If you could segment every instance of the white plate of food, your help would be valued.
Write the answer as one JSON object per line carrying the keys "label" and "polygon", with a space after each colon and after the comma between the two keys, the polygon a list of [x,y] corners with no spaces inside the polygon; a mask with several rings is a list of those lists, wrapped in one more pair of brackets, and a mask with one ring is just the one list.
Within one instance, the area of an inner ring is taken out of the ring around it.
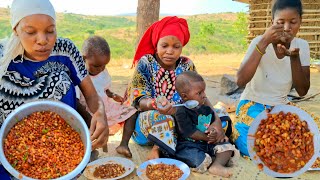
{"label": "white plate of food", "polygon": [[151,179],[156,179],[165,178],[169,179],[168,176],[173,176],[170,178],[178,180],[183,180],[187,179],[190,174],[190,168],[184,163],[180,161],[174,159],[166,158],[157,158],[159,159],[155,159],[149,160],[141,164],[137,170],[137,174],[139,178],[144,180]]}
{"label": "white plate of food", "polygon": [[119,157],[106,157],[104,158],[98,159],[88,164],[84,172],[84,176],[88,178],[88,179],[103,180],[120,179],[125,177],[132,173],[135,168],[135,167],[134,163],[130,160],[125,158]]}
{"label": "white plate of food", "polygon": [[[269,114],[265,111],[261,112],[252,123],[248,131],[247,146],[250,157],[260,170],[262,170],[267,174],[273,177],[294,177],[303,173],[309,169],[317,159],[320,146],[319,145],[319,131],[318,127],[310,115],[298,107],[287,105],[278,105],[273,108]],[[293,167],[287,168],[288,164],[293,164]],[[306,154],[310,154],[310,157],[306,158]],[[292,158],[296,158],[294,163]],[[308,134],[305,136],[300,134]],[[309,144],[305,142],[309,140]],[[290,116],[286,119],[288,114]],[[292,151],[294,148],[294,154]]]}
{"label": "white plate of food", "polygon": [[318,157],[314,164],[307,170],[311,171],[320,171],[320,152],[318,156]]}

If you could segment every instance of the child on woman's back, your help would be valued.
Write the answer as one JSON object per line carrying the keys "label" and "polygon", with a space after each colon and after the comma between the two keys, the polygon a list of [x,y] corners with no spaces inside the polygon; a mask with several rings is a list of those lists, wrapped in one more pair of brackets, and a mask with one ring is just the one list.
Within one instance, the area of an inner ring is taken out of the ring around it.
{"label": "child on woman's back", "polygon": [[[123,122],[130,118],[136,119],[137,110],[134,107],[122,105],[124,99],[119,94],[114,93],[110,90],[111,86],[111,78],[105,66],[110,62],[110,49],[108,44],[104,38],[97,36],[93,36],[85,40],[82,49],[82,54],[84,58],[90,77],[96,90],[98,94],[104,102],[109,127],[110,127],[118,123]],[[123,145],[125,149],[121,151],[124,156],[131,157],[132,155],[127,145]],[[80,96],[80,103],[85,105],[85,101],[83,96]],[[131,133],[128,138],[130,139]]]}
{"label": "child on woman's back", "polygon": [[208,106],[203,105],[207,98],[205,92],[205,87],[206,85],[203,78],[195,72],[191,71],[180,73],[176,80],[176,89],[180,95],[184,102],[188,100],[197,100],[199,103],[198,107],[191,109],[184,107],[178,107],[175,117],[177,126],[176,127],[178,137],[178,141],[176,149],[176,158],[188,164],[192,169],[194,171],[202,173],[208,169],[211,174],[217,175],[225,177],[229,177],[232,175],[231,168],[229,168],[233,162],[230,161],[231,157],[239,154],[233,145],[228,142],[228,138],[223,134],[219,136],[218,135],[215,130],[219,128],[222,129],[221,121],[217,114]]}

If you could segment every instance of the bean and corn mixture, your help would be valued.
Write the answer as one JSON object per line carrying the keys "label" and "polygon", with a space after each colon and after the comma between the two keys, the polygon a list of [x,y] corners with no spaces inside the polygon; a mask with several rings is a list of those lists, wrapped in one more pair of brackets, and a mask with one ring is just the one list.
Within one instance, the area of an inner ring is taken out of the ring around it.
{"label": "bean and corn mixture", "polygon": [[107,164],[101,165],[95,168],[95,170],[93,174],[95,178],[104,178],[102,179],[109,178],[115,178],[120,176],[124,174],[126,170],[125,169],[122,165],[118,164],[110,163],[111,164]]}
{"label": "bean and corn mixture", "polygon": [[151,180],[177,180],[183,175],[183,171],[180,169],[175,165],[169,165],[161,163],[160,164],[148,165],[147,164],[146,173],[147,177]]}
{"label": "bean and corn mixture", "polygon": [[9,132],[4,142],[4,152],[7,159],[12,166],[14,168],[21,173],[26,176],[38,179],[48,179],[57,178],[67,174],[76,168],[79,163],[81,162],[84,155],[84,146],[78,133],[72,129],[70,125],[56,113],[48,111],[44,111],[42,112],[34,112],[17,123]]}
{"label": "bean and corn mixture", "polygon": [[[289,112],[287,113],[281,112],[277,114],[268,114],[267,119],[262,120],[256,132],[255,137],[254,149],[259,157],[265,165],[272,170],[281,173],[292,173],[300,169],[310,160],[314,153],[313,135],[309,130],[307,122],[299,119],[298,115]],[[258,168],[262,170],[263,165],[259,163]]]}
{"label": "bean and corn mixture", "polygon": [[320,158],[318,157],[315,162],[312,166],[312,168],[320,168]]}

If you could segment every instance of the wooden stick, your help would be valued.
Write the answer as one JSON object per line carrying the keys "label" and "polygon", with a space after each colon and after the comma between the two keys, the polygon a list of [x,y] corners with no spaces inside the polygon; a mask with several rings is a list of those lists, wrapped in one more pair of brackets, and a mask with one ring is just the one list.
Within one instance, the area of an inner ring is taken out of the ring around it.
{"label": "wooden stick", "polygon": [[205,78],[207,81],[217,83],[221,83],[219,81],[211,80],[207,78]]}
{"label": "wooden stick", "polygon": [[316,93],[307,97],[300,99],[296,100],[292,100],[292,102],[299,102],[303,101],[308,100],[320,94],[320,92]]}
{"label": "wooden stick", "polygon": [[224,66],[227,68],[237,71],[240,69],[229,66]]}

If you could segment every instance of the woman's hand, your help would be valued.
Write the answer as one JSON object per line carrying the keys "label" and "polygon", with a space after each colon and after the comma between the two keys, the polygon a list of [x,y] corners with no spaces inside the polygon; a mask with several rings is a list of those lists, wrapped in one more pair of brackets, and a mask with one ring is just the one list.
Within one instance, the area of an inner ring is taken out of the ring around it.
{"label": "woman's hand", "polygon": [[291,41],[294,39],[294,36],[288,32],[285,32],[285,30],[282,34],[282,36],[280,38],[280,44],[285,45],[288,49],[290,46]]}
{"label": "woman's hand", "polygon": [[88,76],[82,80],[79,87],[84,96],[86,100],[86,102],[90,110],[93,114],[90,124],[90,133],[91,137],[90,138],[92,142],[92,149],[96,149],[100,147],[102,147],[107,144],[109,134],[109,130],[104,105],[102,101],[98,95],[95,89],[89,76]]}
{"label": "woman's hand", "polygon": [[298,48],[287,48],[285,45],[279,44],[277,46],[277,51],[281,54],[285,56],[296,57],[300,56],[299,55],[299,53],[300,49]]}
{"label": "woman's hand", "polygon": [[172,107],[172,104],[165,98],[163,99],[160,101],[159,101],[156,103],[157,109],[158,110],[160,114],[168,115],[172,115],[175,114],[176,110],[176,108]]}
{"label": "woman's hand", "polygon": [[281,42],[281,40],[280,40],[283,35],[284,29],[284,25],[282,24],[275,24],[273,25],[266,30],[262,37],[264,40],[265,42],[266,40],[267,45],[271,43],[273,43],[277,44]]}
{"label": "woman's hand", "polygon": [[[104,108],[103,104],[99,106],[99,109],[93,114],[90,126],[90,133],[91,137],[90,138],[92,142],[92,149],[96,149],[102,147],[106,145],[108,141],[109,132],[109,128],[107,122],[107,118],[104,111],[100,110],[100,108]],[[99,105],[103,102],[99,101]]]}

